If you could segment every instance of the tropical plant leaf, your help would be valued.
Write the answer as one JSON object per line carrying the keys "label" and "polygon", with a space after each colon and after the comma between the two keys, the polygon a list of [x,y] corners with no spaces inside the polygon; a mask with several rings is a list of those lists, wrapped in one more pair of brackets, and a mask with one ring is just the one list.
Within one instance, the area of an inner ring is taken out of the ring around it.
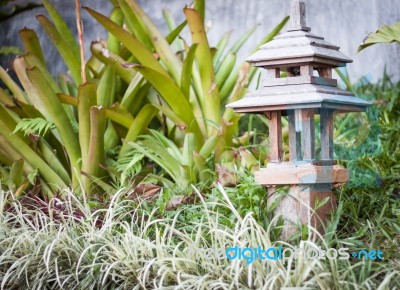
{"label": "tropical plant leaf", "polygon": [[18,132],[14,134],[12,133],[15,129],[16,123],[12,118],[2,106],[0,106],[0,133],[12,146],[31,166],[34,165],[38,169],[41,174],[46,180],[55,193],[60,187],[66,187],[66,184],[64,182],[53,170],[28,144],[22,135],[18,134]]}
{"label": "tropical plant leaf", "polygon": [[67,24],[61,16],[59,12],[52,6],[48,0],[43,0],[43,3],[53,22],[58,32],[63,38],[65,42],[69,48],[72,52],[75,58],[79,61],[80,50],[78,45],[74,37]]}
{"label": "tropical plant leaf", "polygon": [[179,25],[172,31],[166,36],[166,39],[169,44],[173,43],[173,42],[178,36],[181,32],[186,26],[187,25],[187,21],[184,21]]}
{"label": "tropical plant leaf", "polygon": [[60,135],[61,140],[67,151],[71,164],[71,173],[72,171],[75,177],[80,171],[80,166],[79,161],[81,157],[81,151],[80,151],[78,139],[74,131],[71,123],[61,103],[55,93],[51,88],[42,73],[38,68],[27,69],[27,74],[29,79],[34,86],[35,89],[42,105],[42,110],[46,111],[49,118],[55,125]]}
{"label": "tropical plant leaf", "polygon": [[178,86],[170,79],[150,68],[142,66],[135,66],[135,69],[143,75],[154,87],[160,94],[168,104],[175,113],[177,114],[178,118],[184,121],[188,132],[193,132],[196,136],[199,143],[197,144],[201,144],[203,137],[199,128],[196,118],[194,117],[192,108],[188,101],[182,93]]}
{"label": "tropical plant leaf", "polygon": [[118,2],[123,13],[126,24],[129,30],[145,47],[151,51],[153,50],[153,46],[148,34],[145,28],[139,20],[137,16],[125,0],[118,0]]}
{"label": "tropical plant leaf", "polygon": [[396,42],[400,44],[400,22],[398,22],[394,24],[389,26],[386,25],[381,27],[377,30],[377,32],[369,34],[367,38],[363,41],[363,44],[359,46],[358,51],[359,52],[367,47],[380,43],[392,43]]}
{"label": "tropical plant leaf", "polygon": [[0,66],[0,78],[12,93],[15,98],[21,102],[26,103],[27,101],[24,93],[19,86],[15,82],[7,73],[3,68],[4,67]]}
{"label": "tropical plant leaf", "polygon": [[[107,48],[114,53],[119,54],[120,52],[120,41],[110,33],[109,32],[107,43]],[[123,13],[120,7],[115,7],[112,11],[110,17],[110,19],[120,26],[122,26],[124,21]]]}
{"label": "tropical plant leaf", "polygon": [[117,24],[105,16],[87,7],[84,7],[92,17],[94,17],[100,24],[117,38],[120,42],[124,44],[126,48],[130,51],[141,64],[146,66],[156,71],[165,76],[169,75],[155,58],[153,54],[137,39],[132,35]]}
{"label": "tropical plant leaf", "polygon": [[23,54],[23,52],[19,47],[13,46],[1,46],[0,49],[0,55],[5,55],[3,56],[12,55],[19,55]]}
{"label": "tropical plant leaf", "polygon": [[232,47],[229,51],[236,54],[239,50],[245,43],[254,32],[256,31],[257,27],[258,26],[255,26],[248,30],[241,38],[240,37],[237,41]]}
{"label": "tropical plant leaf", "polygon": [[52,42],[57,49],[69,70],[76,84],[79,85],[81,82],[80,59],[78,58],[79,54],[74,51],[73,47],[70,47],[67,41],[62,34],[58,31],[56,27],[48,18],[43,15],[38,15],[36,17],[40,24],[46,32]]}
{"label": "tropical plant leaf", "polygon": [[40,43],[36,33],[32,30],[27,28],[25,28],[21,30],[20,29],[19,34],[21,39],[25,47],[26,51],[34,55],[44,64],[46,63]]}
{"label": "tropical plant leaf", "polygon": [[[126,1],[132,10],[135,14],[140,23],[146,29],[149,38],[152,42],[153,46],[164,65],[168,68],[168,71],[176,82],[180,82],[182,65],[179,59],[173,51],[171,47],[167,41],[159,30],[150,19],[144,12],[136,2],[135,0],[126,0]],[[119,0],[124,2],[125,0]]]}
{"label": "tropical plant leaf", "polygon": [[119,63],[115,67],[116,72],[127,84],[131,84],[132,79],[134,79],[137,73],[131,66],[127,65],[125,60],[123,58],[109,50],[100,42],[92,42],[91,46],[91,50],[94,56],[104,63],[109,65],[115,63]]}
{"label": "tropical plant leaf", "polygon": [[134,120],[124,140],[122,147],[120,151],[120,156],[124,155],[127,151],[129,149],[128,144],[130,142],[134,141],[141,134],[142,134],[152,119],[153,119],[157,112],[157,109],[153,106],[149,104],[146,104],[141,110]]}
{"label": "tropical plant leaf", "polygon": [[104,111],[101,107],[94,106],[90,108],[90,132],[88,158],[88,162],[85,168],[82,167],[82,170],[91,175],[98,177],[102,177],[104,170],[99,166],[104,163],[105,156],[104,145],[104,136],[106,128],[107,121],[105,116]]}
{"label": "tropical plant leaf", "polygon": [[232,31],[228,31],[228,32],[224,34],[217,44],[216,48],[216,52],[213,57],[213,64],[215,68],[218,68],[220,64],[220,62],[224,52],[229,40],[232,33]]}
{"label": "tropical plant leaf", "polygon": [[195,58],[195,55],[198,44],[197,45],[196,43],[191,46],[187,55],[184,62],[181,78],[181,89],[184,96],[189,100],[190,87],[192,76],[193,62]]}
{"label": "tropical plant leaf", "polygon": [[[198,11],[186,7],[184,10],[189,27],[191,31],[192,39],[193,43],[198,43],[198,47],[196,51],[196,58],[199,69],[202,85],[203,94],[200,100],[205,120],[207,123],[208,136],[212,136],[218,132],[211,123],[218,124],[220,120],[220,99],[218,96],[218,89],[215,83],[215,78],[213,66],[212,56],[208,42],[202,17]],[[201,1],[197,3],[203,2]]]}

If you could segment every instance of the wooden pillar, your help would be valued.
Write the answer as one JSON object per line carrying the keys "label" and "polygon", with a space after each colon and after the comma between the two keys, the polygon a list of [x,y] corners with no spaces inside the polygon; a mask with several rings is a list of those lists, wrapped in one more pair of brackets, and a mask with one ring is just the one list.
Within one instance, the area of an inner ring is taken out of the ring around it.
{"label": "wooden pillar", "polygon": [[302,137],[301,139],[303,155],[303,160],[310,161],[314,160],[315,142],[315,136],[314,113],[314,109],[302,109],[301,112],[302,133]]}
{"label": "wooden pillar", "polygon": [[313,76],[313,66],[309,65],[302,65],[300,68],[300,75],[303,76]]}
{"label": "wooden pillar", "polygon": [[297,129],[296,122],[295,110],[288,110],[289,132],[289,147],[290,161],[297,161],[301,160],[301,131]]}
{"label": "wooden pillar", "polygon": [[280,68],[274,68],[270,69],[267,69],[267,78],[269,79],[280,78]]}
{"label": "wooden pillar", "polygon": [[323,160],[332,160],[333,158],[333,111],[328,109],[321,109],[320,114],[320,130],[321,134],[320,138],[321,142],[321,155],[320,159]]}
{"label": "wooden pillar", "polygon": [[332,79],[332,69],[330,68],[320,68],[319,70],[320,76],[325,78]]}
{"label": "wooden pillar", "polygon": [[270,113],[269,112],[270,119],[269,132],[270,154],[270,162],[276,163],[280,163],[282,160],[282,133],[281,116],[281,112],[279,111],[274,111]]}

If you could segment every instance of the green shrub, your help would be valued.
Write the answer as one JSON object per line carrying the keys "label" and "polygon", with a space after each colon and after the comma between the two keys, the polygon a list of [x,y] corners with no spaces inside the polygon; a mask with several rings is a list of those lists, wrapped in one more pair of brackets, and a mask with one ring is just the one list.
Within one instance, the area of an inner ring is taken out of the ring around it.
{"label": "green shrub", "polygon": [[[164,13],[171,32],[165,37],[134,0],[123,0],[113,1],[115,6],[109,18],[89,8],[84,9],[109,31],[108,41],[94,41],[90,47],[92,54],[86,64],[82,66],[78,44],[64,21],[48,0],[42,1],[51,19],[39,14],[37,19],[57,49],[70,74],[60,74],[56,80],[51,75],[36,34],[30,29],[21,29],[20,34],[26,53],[15,60],[13,65],[22,89],[13,81],[4,69],[0,67],[0,78],[8,89],[0,89],[0,163],[9,167],[2,169],[4,177],[24,175],[21,179],[11,181],[10,185],[19,195],[36,185],[40,185],[48,197],[68,186],[91,193],[92,198],[103,199],[95,193],[114,192],[119,185],[127,186],[138,170],[130,170],[129,165],[139,169],[141,159],[136,164],[124,163],[134,150],[161,166],[182,192],[191,192],[190,184],[199,182],[208,183],[214,179],[215,163],[230,162],[225,157],[232,151],[231,147],[244,145],[233,141],[238,127],[239,116],[223,106],[227,103],[242,97],[256,70],[246,64],[236,67],[236,54],[255,29],[251,29],[230,48],[226,50],[229,34],[225,35],[214,49],[209,46],[204,25],[204,1],[198,0],[190,7],[184,9],[186,20],[176,27],[169,13]],[[192,33],[192,44],[179,38],[181,31],[187,24]],[[270,41],[288,21],[287,16],[260,44]],[[158,147],[156,156],[147,139],[163,141],[163,146]],[[136,143],[138,136],[148,133],[147,128],[159,130],[158,139],[154,136],[156,131]],[[164,158],[172,153],[176,154],[171,156],[174,166],[166,170]],[[33,177],[34,168],[38,168]]]}

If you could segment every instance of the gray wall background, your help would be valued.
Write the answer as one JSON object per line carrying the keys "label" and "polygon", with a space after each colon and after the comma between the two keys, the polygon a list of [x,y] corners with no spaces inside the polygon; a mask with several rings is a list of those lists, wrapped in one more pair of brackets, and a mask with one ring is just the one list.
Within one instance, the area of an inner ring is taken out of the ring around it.
{"label": "gray wall background", "polygon": [[[348,65],[349,74],[354,81],[365,75],[373,81],[377,81],[382,76],[385,66],[388,73],[396,80],[400,80],[400,45],[394,44],[373,46],[358,54],[356,52],[358,47],[369,32],[375,32],[378,27],[400,21],[400,0],[305,0],[307,7],[307,23],[312,29],[312,33],[322,36],[328,41],[341,47],[341,51],[353,59],[353,63]],[[242,49],[239,58],[243,60],[260,40],[289,13],[290,0],[250,0],[246,1],[232,0],[207,0],[206,22],[209,27],[209,39],[211,45],[215,45],[225,32],[232,30],[231,44],[253,26],[258,24],[257,30]],[[18,35],[18,30],[24,27],[35,29],[38,33],[53,74],[65,70],[57,53],[35,19],[36,14],[45,14],[44,8],[39,7],[19,14],[7,20],[0,23],[0,45],[14,45],[21,46]],[[178,22],[184,20],[183,7],[191,3],[191,0],[138,0],[142,7],[162,30],[166,34],[166,29],[162,15],[162,8],[168,9]],[[83,10],[83,18],[87,47],[92,40],[106,36],[105,31]],[[74,0],[53,0],[52,2],[67,20],[70,27],[76,33]],[[105,0],[82,0],[82,5],[89,6],[108,15],[112,6]],[[4,67],[10,67],[10,58],[1,57],[0,62]],[[184,34],[186,39],[191,38],[186,30]],[[24,0],[15,0],[23,5]]]}

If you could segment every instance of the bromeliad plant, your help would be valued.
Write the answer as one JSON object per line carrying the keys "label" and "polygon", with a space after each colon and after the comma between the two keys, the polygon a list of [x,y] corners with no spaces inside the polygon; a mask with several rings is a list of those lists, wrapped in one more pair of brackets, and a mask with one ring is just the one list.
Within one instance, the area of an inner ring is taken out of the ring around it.
{"label": "bromeliad plant", "polygon": [[[9,181],[9,186],[19,194],[32,184],[40,185],[49,196],[60,188],[70,186],[90,192],[97,190],[112,190],[111,183],[121,185],[121,166],[134,151],[153,160],[184,190],[193,182],[210,180],[210,169],[214,170],[214,161],[221,162],[234,154],[223,154],[232,146],[239,119],[232,111],[223,109],[225,104],[241,97],[256,71],[247,64],[235,69],[236,53],[251,34],[254,28],[241,38],[228,52],[224,53],[230,34],[225,35],[214,50],[209,45],[204,24],[204,1],[197,1],[192,8],[184,8],[186,21],[176,27],[168,13],[164,13],[171,32],[165,38],[134,0],[124,0],[112,1],[115,6],[109,18],[89,8],[84,9],[109,31],[108,41],[94,41],[90,47],[92,55],[84,66],[79,56],[82,51],[63,19],[48,0],[42,0],[50,18],[40,14],[37,19],[57,49],[69,70],[69,74],[60,74],[55,80],[50,73],[36,33],[29,29],[20,30],[20,34],[26,53],[15,59],[13,66],[22,88],[0,67],[0,77],[7,89],[0,89],[0,163],[9,166],[1,168],[1,177]],[[187,24],[191,31],[193,44],[189,45],[178,36]],[[271,40],[287,22],[286,17],[261,43]],[[148,126],[155,129],[161,129],[162,133],[156,131],[137,142],[137,138],[145,132]],[[141,169],[136,162],[128,162],[127,166],[136,166],[135,174]]]}
{"label": "bromeliad plant", "polygon": [[[204,21],[204,1],[196,1],[194,8],[184,7],[186,21],[176,27],[167,13],[166,18],[171,31],[166,39],[134,0],[120,0],[113,13],[120,22],[116,22],[89,8],[84,8],[117,40],[114,46],[106,48],[104,43],[93,43],[91,48],[94,55],[108,65],[115,64],[117,68],[116,72],[129,83],[130,92],[129,103],[121,103],[122,106],[129,107],[136,100],[142,98],[141,92],[148,89],[148,83],[156,90],[147,95],[147,101],[161,112],[157,115],[165,135],[153,130],[152,137],[146,136],[138,142],[125,142],[120,152],[120,156],[131,150],[135,150],[146,156],[162,167],[177,184],[181,190],[186,190],[189,184],[199,181],[203,183],[214,180],[210,175],[215,163],[232,162],[235,156],[231,148],[234,146],[234,138],[238,128],[239,117],[230,109],[225,109],[225,104],[242,97],[248,84],[257,72],[246,64],[236,68],[236,55],[238,51],[254,30],[252,29],[234,44],[232,48],[225,52],[229,37],[229,33],[222,38],[215,49],[211,48],[208,41]],[[171,37],[180,31],[186,22],[192,34],[192,45],[181,39],[171,41]],[[286,17],[261,43],[262,44],[270,40],[278,33],[288,20]],[[139,73],[127,76],[129,68]],[[255,159],[250,157],[246,165],[251,166]],[[242,157],[251,155],[248,151],[242,150]],[[123,22],[127,26],[128,32],[121,26]],[[178,51],[173,50],[178,46]]]}
{"label": "bromeliad plant", "polygon": [[[36,17],[58,50],[69,70],[72,79],[67,75],[60,75],[56,81],[50,74],[36,33],[29,29],[20,30],[20,36],[27,53],[15,59],[13,66],[22,88],[15,83],[2,67],[0,70],[0,78],[6,86],[7,90],[0,89],[0,152],[2,164],[11,166],[11,171],[3,170],[3,178],[9,179],[13,189],[20,193],[31,183],[36,184],[38,181],[49,195],[66,186],[77,187],[81,185],[85,191],[91,191],[90,180],[107,176],[104,167],[107,149],[122,138],[127,142],[134,140],[136,136],[145,129],[157,111],[155,107],[143,106],[132,116],[117,106],[112,107],[119,87],[119,80],[115,77],[112,66],[102,67],[102,71],[96,74],[89,71],[81,73],[80,49],[68,27],[59,14],[48,1],[43,1],[52,21],[42,14]],[[112,122],[124,126],[119,135],[113,127]],[[81,82],[86,73],[89,82]],[[23,173],[30,178],[26,179],[22,178]]]}

